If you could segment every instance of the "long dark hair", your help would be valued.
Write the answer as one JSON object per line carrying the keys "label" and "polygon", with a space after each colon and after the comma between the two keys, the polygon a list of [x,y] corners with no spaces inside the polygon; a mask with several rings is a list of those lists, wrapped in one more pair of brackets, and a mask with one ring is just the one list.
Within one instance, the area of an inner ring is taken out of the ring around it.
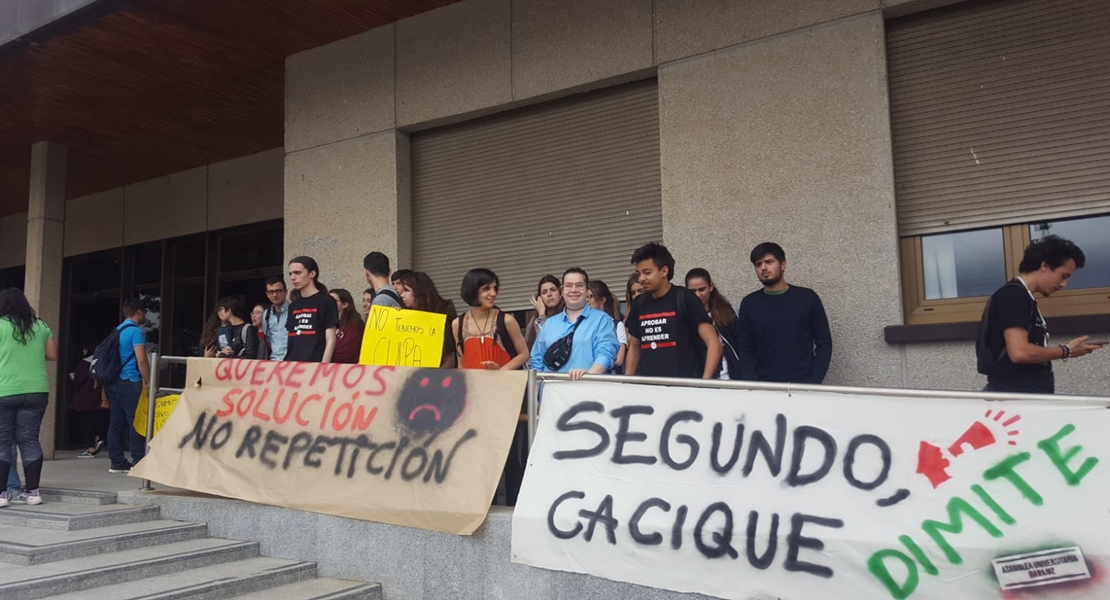
{"label": "long dark hair", "polygon": [[318,291],[325,293],[329,292],[328,288],[319,281],[319,267],[317,263],[313,258],[306,256],[299,256],[289,261],[289,264],[297,263],[302,265],[309,272],[314,272],[317,274],[312,277],[312,281]]}
{"label": "long dark hair", "polygon": [[457,312],[453,302],[442,297],[438,291],[432,279],[426,273],[409,271],[398,278],[398,282],[412,290],[417,310],[439,313],[447,315],[449,324],[457,317]]}
{"label": "long dark hair", "polygon": [[630,309],[633,300],[632,295],[632,289],[633,285],[639,282],[640,276],[638,272],[633,272],[630,277],[627,283],[626,288],[626,294],[625,301]]}
{"label": "long dark hair", "polygon": [[560,280],[553,275],[544,275],[537,285],[537,296],[539,296],[545,283],[551,283],[555,286],[560,295],[560,299],[559,304],[555,307],[545,307],[545,317],[551,317],[563,311],[565,307],[565,302],[562,298],[562,286]]}
{"label": "long dark hair", "polygon": [[251,322],[251,316],[247,309],[247,305],[245,296],[241,294],[235,294],[220,299],[217,304],[217,308],[225,309],[231,312],[234,316],[240,318],[249,325]]}
{"label": "long dark hair", "polygon": [[702,279],[709,285],[713,287],[708,300],[708,310],[715,325],[722,328],[727,329],[731,327],[736,317],[728,300],[719,291],[714,284],[708,271],[703,268],[693,268],[686,274],[685,281],[689,288],[689,282],[693,279]]}
{"label": "long dark hair", "polygon": [[25,346],[30,340],[35,323],[38,319],[34,310],[30,305],[22,291],[15,288],[6,288],[0,292],[0,318],[7,319],[12,323],[14,330],[14,340]]}
{"label": "long dark hair", "polygon": [[207,349],[214,346],[218,343],[218,330],[221,325],[221,322],[218,316],[218,309],[213,311],[202,327],[200,339],[200,345],[202,349]]}
{"label": "long dark hair", "polygon": [[341,302],[347,304],[347,308],[340,311],[339,317],[340,325],[345,327],[352,323],[355,323],[361,326],[363,322],[355,307],[354,301],[353,297],[349,291],[341,288],[330,290],[330,293],[338,297]]}
{"label": "long dark hair", "polygon": [[623,320],[623,316],[621,315],[614,296],[606,284],[601,280],[589,280],[588,287],[590,292],[596,300],[601,302],[603,311],[614,319],[618,320]]}

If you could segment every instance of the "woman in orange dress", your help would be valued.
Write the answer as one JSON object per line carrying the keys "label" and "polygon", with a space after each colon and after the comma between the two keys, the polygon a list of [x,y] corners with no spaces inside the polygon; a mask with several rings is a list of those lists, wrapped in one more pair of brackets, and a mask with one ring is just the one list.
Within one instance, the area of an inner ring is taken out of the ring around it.
{"label": "woman in orange dress", "polygon": [[506,318],[506,314],[496,307],[499,282],[497,275],[487,269],[473,269],[464,276],[460,296],[472,307],[469,311],[453,321],[452,332],[457,342],[458,364],[462,368],[514,370],[520,368],[528,358],[527,347],[519,325],[514,317]]}

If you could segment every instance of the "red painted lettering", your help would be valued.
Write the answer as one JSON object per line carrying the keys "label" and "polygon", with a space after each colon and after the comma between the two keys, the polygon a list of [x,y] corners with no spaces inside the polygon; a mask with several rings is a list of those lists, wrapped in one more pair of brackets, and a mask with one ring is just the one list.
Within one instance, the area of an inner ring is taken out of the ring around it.
{"label": "red painted lettering", "polygon": [[336,376],[342,365],[335,363],[321,363],[317,365],[309,384],[310,385],[316,385],[318,379],[325,378],[329,378],[328,387],[329,392],[333,391]]}
{"label": "red painted lettering", "polygon": [[381,366],[376,369],[373,376],[378,384],[378,390],[365,390],[364,393],[373,396],[382,396],[386,391],[387,385],[384,379],[381,375],[383,371],[392,371],[396,368],[392,366]]}
{"label": "red painted lettering", "polygon": [[231,414],[234,410],[234,402],[233,398],[244,391],[241,389],[232,389],[226,393],[222,400],[225,408],[217,411],[216,415],[219,417],[225,417]]}
{"label": "red painted lettering", "polygon": [[355,413],[354,420],[351,427],[352,431],[364,431],[370,427],[378,411],[377,407],[371,408],[367,414],[365,406],[359,406]]}
{"label": "red painted lettering", "polygon": [[236,411],[240,417],[245,417],[250,411],[252,405],[257,395],[254,390],[249,390],[240,397]]}
{"label": "red painted lettering", "polygon": [[281,362],[277,362],[269,376],[266,383],[269,384],[276,379],[279,385],[284,385],[284,374],[287,369],[293,365],[293,363]]}
{"label": "red painted lettering", "polygon": [[284,424],[291,416],[298,399],[298,394],[293,392],[286,412],[283,416],[279,414],[279,408],[280,402],[284,395],[284,389],[279,389],[274,400],[274,406],[273,413],[274,421],[279,424]]}
{"label": "red painted lettering", "polygon": [[231,359],[223,359],[217,362],[215,369],[215,375],[218,381],[225,381],[231,379]]}
{"label": "red painted lettering", "polygon": [[[344,373],[342,378],[342,382],[345,388],[349,390],[354,389],[360,384],[365,375],[366,369],[364,365],[358,364],[354,365],[350,365]],[[352,374],[358,376],[352,380]]]}
{"label": "red painted lettering", "polygon": [[324,413],[320,422],[320,429],[322,430],[326,429],[326,425],[329,414],[332,406],[335,400],[335,396],[331,396],[327,401]]}
{"label": "red painted lettering", "polygon": [[259,375],[264,375],[267,368],[268,368],[272,361],[262,360],[253,361],[255,364],[252,373],[250,383],[255,386],[261,386],[265,384],[265,377]]}
{"label": "red painted lettering", "polygon": [[303,419],[302,412],[308,405],[311,402],[324,400],[319,394],[314,394],[305,398],[303,402],[296,412],[296,420],[299,425],[304,426],[310,425],[308,421]]}
{"label": "red painted lettering", "polygon": [[241,381],[247,378],[253,365],[253,361],[250,361],[239,359],[233,361],[233,365],[235,373],[235,379]]}
{"label": "red painted lettering", "polygon": [[337,431],[342,431],[350,422],[353,415],[352,403],[342,403],[336,410],[332,422],[333,428]]}
{"label": "red painted lettering", "polygon": [[285,380],[285,385],[296,388],[300,388],[303,384],[299,381],[295,381],[295,378],[300,375],[304,374],[306,367],[305,363],[301,363],[294,363],[290,371]]}
{"label": "red painted lettering", "polygon": [[264,421],[269,421],[270,417],[259,411],[268,395],[269,389],[264,387],[257,401],[253,406],[252,415],[257,418]]}

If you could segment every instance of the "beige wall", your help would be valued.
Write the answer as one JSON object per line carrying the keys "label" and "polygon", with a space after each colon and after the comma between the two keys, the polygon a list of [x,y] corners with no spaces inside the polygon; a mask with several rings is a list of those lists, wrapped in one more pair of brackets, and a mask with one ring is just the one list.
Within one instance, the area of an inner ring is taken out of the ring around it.
{"label": "beige wall", "polygon": [[124,188],[118,188],[111,190],[67,201],[64,251],[66,256],[78,255],[123,246],[124,242]]}
{"label": "beige wall", "polygon": [[[306,252],[320,261],[323,281],[356,290],[363,285],[360,258],[373,248],[387,252],[396,267],[409,267],[411,234],[406,131],[416,131],[637,78],[659,76],[664,239],[677,256],[679,274],[694,266],[708,267],[734,304],[758,285],[746,256],[755,243],[773,239],[787,248],[790,281],[816,289],[824,299],[834,334],[834,359],[828,382],[849,385],[978,389],[985,382],[973,369],[971,343],[887,345],[882,328],[902,322],[883,19],[954,3],[960,0],[800,0],[793,2],[761,2],[754,0],[565,0],[468,0],[288,58],[286,77],[285,239],[287,257]],[[1057,366],[1060,392],[1102,394],[1107,357]]]}
{"label": "beige wall", "polygon": [[26,256],[28,219],[28,213],[24,212],[0,218],[0,268],[5,268],[24,265]]}

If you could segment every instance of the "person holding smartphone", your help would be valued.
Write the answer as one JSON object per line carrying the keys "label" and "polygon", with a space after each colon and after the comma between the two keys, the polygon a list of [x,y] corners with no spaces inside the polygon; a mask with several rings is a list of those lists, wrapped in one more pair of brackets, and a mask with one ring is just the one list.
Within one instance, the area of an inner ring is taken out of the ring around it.
{"label": "person holding smartphone", "polygon": [[1085,265],[1085,254],[1072,242],[1053,235],[1030,243],[1025,250],[1019,269],[1019,275],[996,291],[989,300],[983,314],[976,349],[979,371],[989,378],[984,391],[1020,393],[1051,394],[1055,392],[1055,382],[1051,362],[1084,356],[1103,347],[1103,342],[1091,343],[1088,336],[1077,337],[1067,343],[1051,344],[1046,323],[1040,312],[1034,293],[1046,297],[1065,288],[1074,272]]}

